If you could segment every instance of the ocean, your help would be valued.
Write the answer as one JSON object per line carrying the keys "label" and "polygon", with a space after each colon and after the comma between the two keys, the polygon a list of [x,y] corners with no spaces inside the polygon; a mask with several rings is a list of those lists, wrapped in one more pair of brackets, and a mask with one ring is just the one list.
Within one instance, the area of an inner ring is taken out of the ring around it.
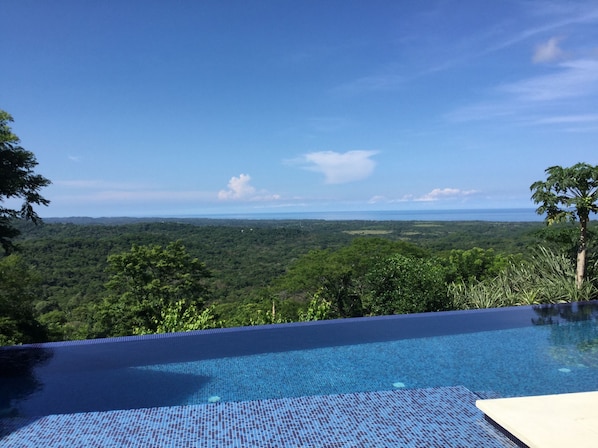
{"label": "ocean", "polygon": [[337,211],[266,213],[244,213],[185,216],[189,218],[201,218],[257,220],[316,220],[339,221],[361,220],[366,221],[477,221],[500,222],[539,222],[544,220],[544,216],[536,214],[535,209],[519,208],[511,209],[478,209],[438,210],[415,210],[411,211],[401,210],[367,211]]}

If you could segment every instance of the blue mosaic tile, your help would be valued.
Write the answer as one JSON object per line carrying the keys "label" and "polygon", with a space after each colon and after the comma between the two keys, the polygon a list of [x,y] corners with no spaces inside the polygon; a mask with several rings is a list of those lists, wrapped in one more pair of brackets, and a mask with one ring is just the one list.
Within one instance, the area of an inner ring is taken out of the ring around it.
{"label": "blue mosaic tile", "polygon": [[476,394],[461,386],[444,388],[410,389],[236,402],[222,402],[200,405],[55,415],[33,418],[5,418],[0,420],[1,448],[57,447],[206,447],[325,447],[330,448],[386,446],[415,447],[467,447],[508,448],[516,445],[490,425],[475,406]]}

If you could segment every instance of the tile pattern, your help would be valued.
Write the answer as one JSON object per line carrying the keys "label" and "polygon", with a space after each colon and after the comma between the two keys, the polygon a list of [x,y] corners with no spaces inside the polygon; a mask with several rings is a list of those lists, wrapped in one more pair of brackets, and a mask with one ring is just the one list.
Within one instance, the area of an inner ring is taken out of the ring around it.
{"label": "tile pattern", "polygon": [[13,418],[0,419],[1,448],[57,447],[306,447],[344,448],[349,447],[466,447],[508,448],[517,446],[491,426],[475,406],[477,395],[463,387],[454,387],[387,391],[236,402],[226,402],[198,405],[44,416],[37,419]]}

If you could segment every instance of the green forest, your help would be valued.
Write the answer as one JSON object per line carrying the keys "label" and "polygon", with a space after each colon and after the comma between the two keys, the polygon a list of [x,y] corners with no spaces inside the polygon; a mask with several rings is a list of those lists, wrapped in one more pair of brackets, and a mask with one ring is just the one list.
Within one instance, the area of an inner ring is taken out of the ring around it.
{"label": "green forest", "polygon": [[[580,289],[575,284],[575,260],[579,231],[574,224],[545,225],[539,222],[461,222],[265,220],[71,218],[46,220],[40,225],[18,220],[15,224],[21,235],[14,239],[15,250],[0,259],[1,298],[0,342],[4,345],[44,341],[55,341],[324,319],[585,300],[597,298],[595,249],[589,237],[587,280]],[[596,227],[589,226],[590,237]]]}

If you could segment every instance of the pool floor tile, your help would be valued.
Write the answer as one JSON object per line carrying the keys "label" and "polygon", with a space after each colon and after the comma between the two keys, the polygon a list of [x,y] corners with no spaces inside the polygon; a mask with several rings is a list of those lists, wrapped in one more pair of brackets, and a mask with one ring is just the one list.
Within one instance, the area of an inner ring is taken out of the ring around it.
{"label": "pool floor tile", "polygon": [[399,390],[237,402],[221,402],[202,405],[95,412],[44,416],[37,418],[0,418],[0,447],[12,448],[47,447],[219,447],[325,447],[329,448],[362,447],[465,447],[509,448],[517,446],[485,420],[483,414],[474,404],[478,396],[465,388],[457,387]]}

